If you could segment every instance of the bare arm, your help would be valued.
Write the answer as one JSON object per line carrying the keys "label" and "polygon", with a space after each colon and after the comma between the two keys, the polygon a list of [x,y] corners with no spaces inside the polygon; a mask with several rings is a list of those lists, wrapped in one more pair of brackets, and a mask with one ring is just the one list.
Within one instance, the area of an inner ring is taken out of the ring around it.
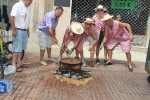
{"label": "bare arm", "polygon": [[97,44],[98,40],[95,30],[93,30],[92,35],[94,39],[94,43],[93,44],[92,43],[93,47]]}
{"label": "bare arm", "polygon": [[56,31],[55,30],[53,31],[55,36],[56,36]]}
{"label": "bare arm", "polygon": [[64,47],[68,49],[67,42],[69,34],[69,29],[67,28],[65,32],[64,39],[63,37]]}
{"label": "bare arm", "polygon": [[54,43],[58,44],[58,40],[57,40],[55,35],[53,31],[50,27],[48,27],[48,31],[53,40]]}
{"label": "bare arm", "polygon": [[102,48],[104,44],[107,40],[108,32],[109,31],[106,25],[104,28],[104,36],[103,40],[101,44],[101,46]]}
{"label": "bare arm", "polygon": [[17,34],[16,31],[15,25],[14,22],[15,24],[14,20],[14,16],[10,16],[10,22],[12,29],[12,36],[15,37],[16,37]]}
{"label": "bare arm", "polygon": [[95,30],[94,31],[93,29],[92,36],[94,40],[93,44],[89,47],[89,51],[91,51],[97,43],[98,42],[98,38],[97,38]]}
{"label": "bare arm", "polygon": [[132,31],[130,25],[131,24],[118,22],[119,27],[125,27],[128,31],[130,35],[130,41],[133,41],[133,36]]}

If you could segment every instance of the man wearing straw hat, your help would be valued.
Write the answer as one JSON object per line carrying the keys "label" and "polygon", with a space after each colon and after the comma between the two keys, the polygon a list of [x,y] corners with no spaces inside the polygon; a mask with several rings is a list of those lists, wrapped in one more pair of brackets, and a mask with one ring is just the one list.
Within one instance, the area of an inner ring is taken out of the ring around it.
{"label": "man wearing straw hat", "polygon": [[62,56],[64,52],[65,51],[69,50],[68,45],[70,41],[71,43],[71,40],[74,44],[72,48],[70,50],[70,54],[76,49],[79,51],[83,50],[82,49],[82,42],[80,42],[82,38],[82,34],[84,30],[81,24],[81,23],[73,21],[72,23],[71,21],[71,25],[67,27],[67,30],[66,28],[65,34],[63,38],[63,42],[61,48],[63,49],[60,50],[60,54],[57,62],[55,63],[59,63],[62,58]]}
{"label": "man wearing straw hat", "polygon": [[[99,5],[94,9],[96,12],[96,14],[92,17],[94,18],[92,18],[95,25],[97,35],[98,41],[98,43],[96,49],[96,64],[99,64],[99,60],[100,62],[99,58],[99,54],[100,50],[99,49],[102,41],[104,37],[104,33],[103,30],[104,32],[103,25],[104,27],[103,21],[100,20],[103,18],[103,17],[105,13],[104,14],[104,10],[108,10],[101,5]],[[104,63],[106,63],[106,60],[105,60],[104,59]],[[105,58],[106,59],[106,56]]]}
{"label": "man wearing straw hat", "polygon": [[48,59],[46,60],[54,61],[56,60],[52,59],[51,55],[51,51],[52,41],[56,44],[58,44],[58,41],[56,37],[56,33],[55,30],[58,23],[59,18],[63,13],[63,8],[61,6],[57,6],[59,7],[56,7],[55,11],[51,11],[45,14],[45,15],[40,22],[39,22],[37,31],[38,35],[39,44],[40,48],[40,59],[39,63],[43,65],[47,65],[48,64],[44,61],[44,57],[45,49],[47,49],[47,51]]}
{"label": "man wearing straw hat", "polygon": [[106,15],[105,15],[103,19],[102,19],[106,25],[105,28],[105,35],[104,40],[101,45],[102,47],[103,45],[106,41],[106,45],[108,50],[108,63],[107,61],[106,65],[111,65],[112,63],[112,51],[118,43],[119,40],[120,42],[122,51],[126,53],[126,55],[128,63],[128,68],[131,73],[133,70],[131,63],[131,52],[130,54],[131,46],[131,41],[133,41],[133,37],[131,28],[129,24],[128,23],[124,23],[117,21],[115,21],[111,18],[114,17],[108,14]]}
{"label": "man wearing straw hat", "polygon": [[[91,67],[94,67],[94,60],[93,62],[94,58],[95,45],[97,44],[98,40],[96,35],[94,25],[93,27],[93,22],[91,18],[85,18],[87,19],[83,22],[85,23],[82,23],[82,25],[84,28],[84,32],[82,37],[82,41],[81,39],[82,43],[86,41],[90,42],[89,43],[89,49],[88,49],[90,52],[90,63],[89,63]],[[84,55],[83,48],[79,53],[80,54],[83,65],[84,66],[86,66],[86,64],[84,59]],[[76,54],[76,58],[80,58],[78,56],[78,53],[77,53]],[[75,51],[77,52],[79,51]]]}
{"label": "man wearing straw hat", "polygon": [[84,32],[83,36],[84,40],[89,42],[89,49],[88,49],[90,52],[90,66],[93,67],[94,67],[94,57],[95,45],[97,44],[98,40],[95,30],[95,27],[93,25],[93,20],[90,18],[86,18],[86,19],[82,25],[84,28]]}

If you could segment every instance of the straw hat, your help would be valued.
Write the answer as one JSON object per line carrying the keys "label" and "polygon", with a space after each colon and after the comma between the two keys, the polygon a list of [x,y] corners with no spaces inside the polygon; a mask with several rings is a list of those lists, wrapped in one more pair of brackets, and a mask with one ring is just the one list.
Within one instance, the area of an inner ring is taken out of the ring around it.
{"label": "straw hat", "polygon": [[85,18],[87,19],[83,22],[85,23],[89,23],[93,24],[93,22],[91,18]]}
{"label": "straw hat", "polygon": [[71,30],[76,34],[82,34],[84,30],[84,29],[80,23],[76,22],[72,22],[71,25]]}
{"label": "straw hat", "polygon": [[93,9],[96,11],[99,9],[104,9],[102,5],[99,5],[95,8]]}
{"label": "straw hat", "polygon": [[108,14],[106,15],[100,20],[105,21],[110,19],[114,16],[112,14],[112,16]]}

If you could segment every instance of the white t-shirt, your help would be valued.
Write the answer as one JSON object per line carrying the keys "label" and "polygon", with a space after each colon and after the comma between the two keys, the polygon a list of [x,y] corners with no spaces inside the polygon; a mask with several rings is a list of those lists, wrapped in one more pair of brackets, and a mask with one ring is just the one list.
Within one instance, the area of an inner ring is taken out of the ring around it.
{"label": "white t-shirt", "polygon": [[14,19],[15,27],[18,28],[24,29],[28,29],[29,25],[30,17],[30,13],[28,8],[24,5],[22,1],[20,2],[19,2],[13,5],[12,10],[10,14],[10,15],[16,17]]}

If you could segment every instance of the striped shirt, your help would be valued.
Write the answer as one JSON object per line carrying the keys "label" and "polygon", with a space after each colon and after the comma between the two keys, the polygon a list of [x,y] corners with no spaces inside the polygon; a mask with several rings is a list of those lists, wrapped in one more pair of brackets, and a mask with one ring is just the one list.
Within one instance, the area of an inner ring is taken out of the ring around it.
{"label": "striped shirt", "polygon": [[60,19],[56,18],[55,13],[56,12],[52,11],[47,13],[46,13],[42,20],[40,21],[38,25],[38,29],[45,33],[46,34],[48,34],[49,36],[48,27],[49,27],[54,31],[58,23],[58,20]]}

